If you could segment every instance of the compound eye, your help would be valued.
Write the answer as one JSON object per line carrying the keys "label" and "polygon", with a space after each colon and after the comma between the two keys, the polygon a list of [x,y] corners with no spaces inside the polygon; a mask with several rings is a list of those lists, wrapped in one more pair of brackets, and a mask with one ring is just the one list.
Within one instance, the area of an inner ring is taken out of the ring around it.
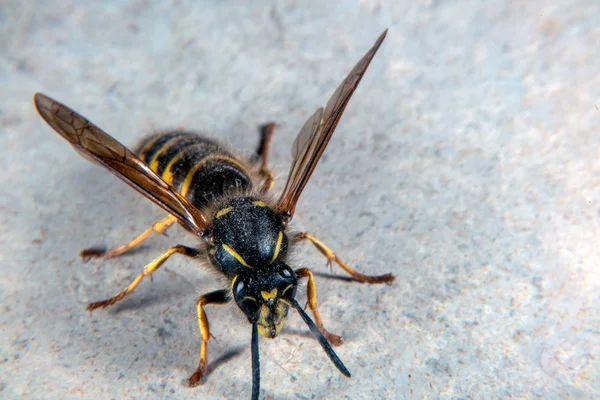
{"label": "compound eye", "polygon": [[245,284],[243,280],[240,280],[240,281],[236,283],[235,289],[235,293],[238,297],[243,292],[245,288]]}
{"label": "compound eye", "polygon": [[283,267],[279,272],[279,273],[283,278],[287,280],[291,280],[293,277],[292,271],[291,271],[289,267],[285,266],[287,267]]}

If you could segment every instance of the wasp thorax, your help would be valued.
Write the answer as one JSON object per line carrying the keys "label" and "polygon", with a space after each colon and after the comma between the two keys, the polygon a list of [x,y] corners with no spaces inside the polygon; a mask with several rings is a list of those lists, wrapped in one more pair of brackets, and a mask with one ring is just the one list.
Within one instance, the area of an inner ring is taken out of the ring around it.
{"label": "wasp thorax", "polygon": [[284,224],[282,218],[263,201],[259,199],[248,197],[235,199],[225,204],[215,213],[212,227],[213,247],[210,252],[211,259],[223,273],[231,277],[245,273],[249,270],[267,269],[286,257],[288,241],[284,231]]}
{"label": "wasp thorax", "polygon": [[275,338],[282,329],[289,310],[289,300],[295,297],[297,285],[297,278],[292,269],[284,263],[280,263],[258,273],[250,273],[238,276],[233,280],[232,287],[234,298],[238,306],[246,315],[250,323],[257,323],[259,332],[263,336],[269,338]]}

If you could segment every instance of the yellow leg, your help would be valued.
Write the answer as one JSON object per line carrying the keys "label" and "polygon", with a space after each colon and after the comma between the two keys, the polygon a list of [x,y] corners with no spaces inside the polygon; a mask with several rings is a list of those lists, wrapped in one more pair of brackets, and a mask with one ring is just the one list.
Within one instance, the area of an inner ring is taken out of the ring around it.
{"label": "yellow leg", "polygon": [[308,277],[307,292],[307,304],[314,316],[316,324],[323,334],[332,345],[338,346],[344,343],[341,337],[327,331],[324,326],[319,312],[317,306],[317,291],[314,276],[311,270],[307,268],[301,268],[295,271],[298,278]]}
{"label": "yellow leg", "polygon": [[218,290],[202,296],[198,299],[197,304],[198,321],[202,342],[200,352],[200,358],[197,369],[188,380],[188,385],[191,387],[197,386],[204,375],[207,367],[207,350],[208,342],[211,336],[210,331],[209,322],[203,307],[208,304],[222,304],[228,302],[230,299],[228,292],[225,290]]}
{"label": "yellow leg", "polygon": [[190,257],[194,257],[198,255],[199,251],[195,249],[180,245],[178,245],[169,249],[144,267],[143,272],[137,276],[134,280],[126,289],[115,296],[105,300],[88,304],[86,308],[88,311],[92,311],[97,308],[104,308],[112,305],[120,301],[133,292],[133,291],[146,276],[150,276],[171,256],[176,253],[179,253]]}
{"label": "yellow leg", "polygon": [[261,138],[257,152],[257,156],[261,161],[261,165],[259,173],[263,177],[264,181],[262,192],[265,193],[269,191],[273,187],[275,179],[271,171],[267,166],[268,162],[268,157],[272,136],[276,125],[274,122],[270,122],[260,127]]}
{"label": "yellow leg", "polygon": [[300,240],[308,239],[328,260],[328,264],[331,268],[332,262],[336,262],[341,267],[357,281],[367,283],[392,283],[396,277],[389,273],[387,274],[376,276],[365,275],[358,272],[344,262],[328,247],[322,242],[309,233],[300,233],[295,237]]}
{"label": "yellow leg", "polygon": [[177,220],[177,218],[171,215],[170,215],[165,218],[153,224],[153,226],[145,231],[135,239],[122,246],[106,251],[95,249],[86,249],[81,251],[80,256],[85,260],[92,258],[104,257],[106,259],[118,256],[130,250],[139,245],[154,233],[164,234],[168,228],[174,224]]}

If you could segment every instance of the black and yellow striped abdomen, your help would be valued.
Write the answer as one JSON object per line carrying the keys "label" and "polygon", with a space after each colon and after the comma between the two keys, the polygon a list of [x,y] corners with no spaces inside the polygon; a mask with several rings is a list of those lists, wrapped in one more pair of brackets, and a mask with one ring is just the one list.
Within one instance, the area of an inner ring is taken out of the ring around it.
{"label": "black and yellow striped abdomen", "polygon": [[247,190],[252,188],[250,173],[244,163],[240,161],[232,154],[217,143],[211,140],[195,134],[186,132],[172,132],[147,138],[140,145],[137,151],[138,156],[154,171],[199,209],[211,204],[229,193]]}

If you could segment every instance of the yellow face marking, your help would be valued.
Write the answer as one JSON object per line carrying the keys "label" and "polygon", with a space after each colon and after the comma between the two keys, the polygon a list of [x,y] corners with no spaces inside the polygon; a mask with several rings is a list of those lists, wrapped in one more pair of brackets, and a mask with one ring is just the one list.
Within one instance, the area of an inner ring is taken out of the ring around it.
{"label": "yellow face marking", "polygon": [[262,305],[258,322],[258,331],[263,337],[271,339],[276,337],[281,331],[285,323],[288,309],[288,304],[282,301],[278,301],[274,309],[272,310],[264,304]]}
{"label": "yellow face marking", "polygon": [[228,252],[231,255],[241,264],[246,267],[251,268],[253,268],[251,266],[247,264],[245,260],[232,248],[226,244],[223,244],[222,246],[224,250]]}
{"label": "yellow face marking", "polygon": [[249,296],[244,296],[243,299],[245,299],[253,301],[256,303],[257,303],[257,299],[253,297]]}
{"label": "yellow face marking", "polygon": [[237,281],[239,277],[239,275],[237,275],[232,279],[231,286],[232,293],[235,293],[235,286]]}
{"label": "yellow face marking", "polygon": [[176,136],[176,137],[169,139],[154,155],[152,159],[149,164],[150,168],[154,171],[157,171],[159,166],[159,157],[167,152],[175,144],[180,140],[185,137],[180,136]]}
{"label": "yellow face marking", "polygon": [[276,245],[274,253],[270,262],[273,263],[277,258],[280,252],[282,242],[283,238],[283,232],[281,231],[279,231]]}
{"label": "yellow face marking", "polygon": [[280,297],[279,302],[289,307],[292,305],[285,299],[281,298]]}
{"label": "yellow face marking", "polygon": [[261,291],[261,295],[265,301],[266,300],[273,299],[277,297],[278,293],[278,289],[276,288],[275,288],[269,292],[263,291]]}
{"label": "yellow face marking", "polygon": [[185,197],[191,185],[194,176],[197,171],[205,164],[209,161],[218,159],[227,161],[235,165],[241,169],[244,173],[248,173],[247,172],[244,166],[238,161],[233,158],[223,155],[209,155],[201,160],[195,165],[190,170],[186,176],[180,191],[181,194]]}
{"label": "yellow face marking", "polygon": [[255,205],[261,207],[265,207],[267,206],[265,202],[260,200],[257,200],[252,203]]}
{"label": "yellow face marking", "polygon": [[234,208],[230,206],[222,209],[217,212],[216,217],[217,218],[219,218],[231,211]]}
{"label": "yellow face marking", "polygon": [[292,285],[294,284],[291,284],[289,285],[283,290],[282,295],[283,297],[287,291],[294,286]]}

